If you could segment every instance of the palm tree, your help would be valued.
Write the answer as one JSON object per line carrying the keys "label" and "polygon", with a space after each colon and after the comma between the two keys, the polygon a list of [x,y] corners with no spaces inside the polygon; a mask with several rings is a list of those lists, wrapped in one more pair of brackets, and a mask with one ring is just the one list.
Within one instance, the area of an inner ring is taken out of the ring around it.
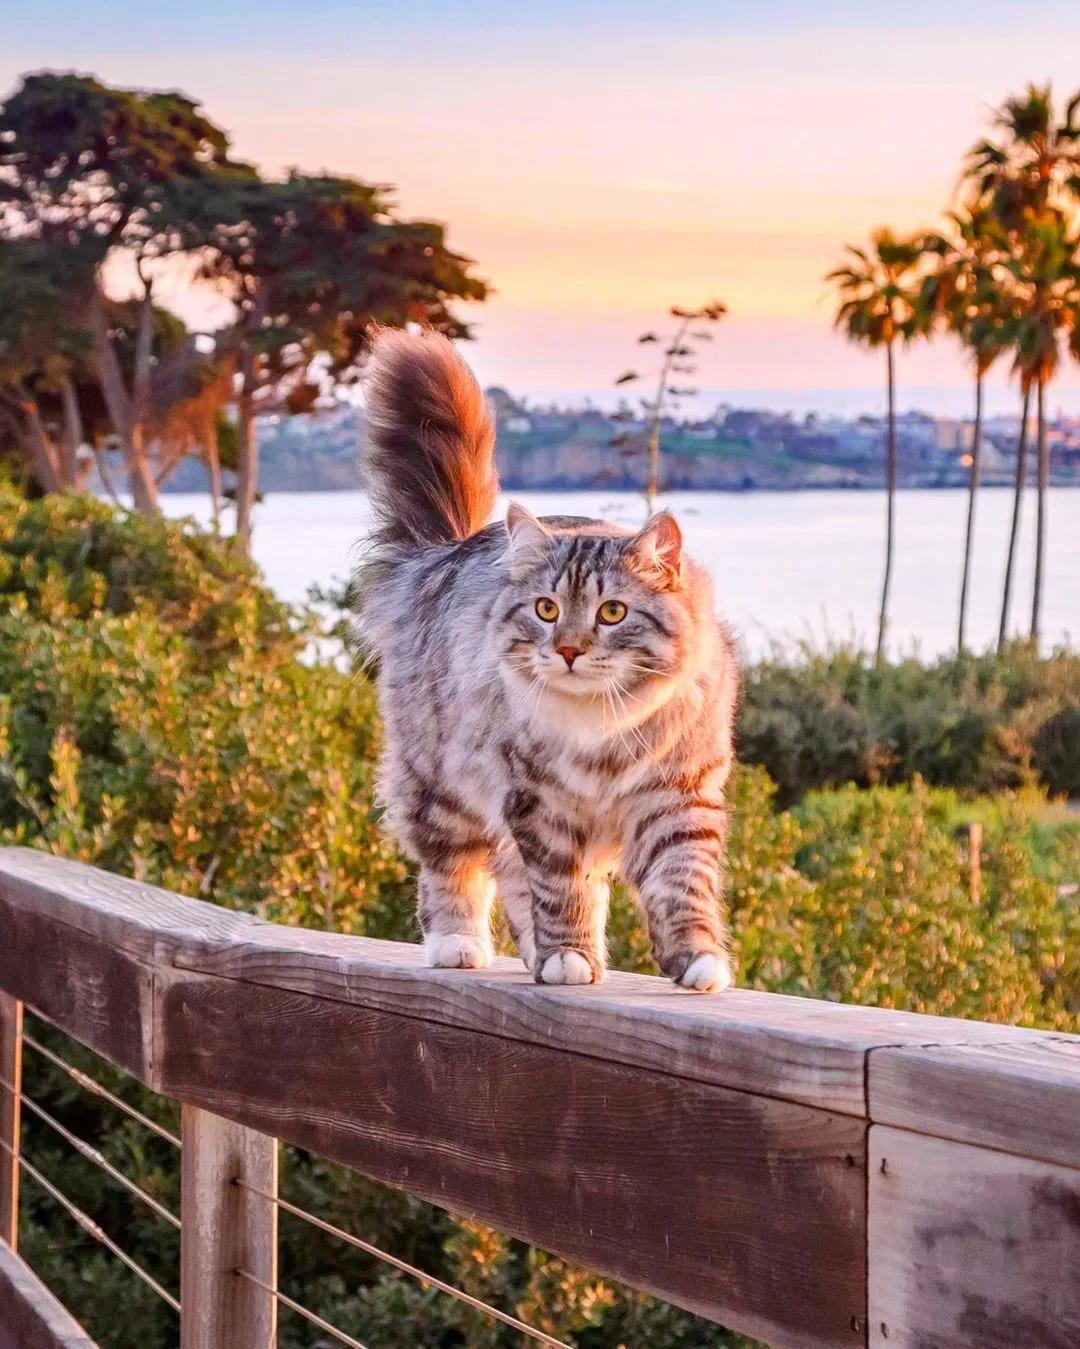
{"label": "palm tree", "polygon": [[1030,632],[1031,641],[1038,645],[1044,584],[1047,521],[1047,490],[1049,479],[1049,450],[1046,417],[1046,389],[1059,369],[1063,339],[1072,345],[1080,319],[1080,239],[1062,212],[1049,207],[1037,217],[1029,212],[1025,229],[1017,234],[1017,245],[1008,265],[1015,283],[1016,306],[1003,328],[1006,341],[1015,352],[1014,367],[1024,387],[1034,388],[1036,403],[1037,449],[1037,509],[1035,565]]}
{"label": "palm tree", "polygon": [[836,285],[840,301],[834,323],[852,341],[872,349],[884,348],[886,356],[887,404],[886,517],[886,547],[876,650],[876,663],[883,661],[894,552],[896,469],[895,370],[894,350],[897,341],[911,338],[919,324],[915,273],[921,256],[920,241],[913,237],[900,237],[886,227],[873,232],[869,249],[847,246],[848,261],[825,277]]}
{"label": "palm tree", "polygon": [[999,140],[986,139],[977,143],[968,154],[965,176],[1007,229],[1022,229],[1027,214],[1039,215],[1056,204],[1062,193],[1080,194],[1080,92],[1067,102],[1061,121],[1056,118],[1051,84],[1043,86],[1029,85],[1024,94],[1007,98],[994,113],[993,124],[1002,134]]}
{"label": "palm tree", "polygon": [[934,268],[924,279],[919,301],[927,324],[942,321],[970,352],[975,386],[973,434],[970,455],[969,485],[958,620],[957,654],[964,651],[977,493],[981,477],[983,390],[984,378],[1005,347],[1004,330],[1008,316],[1007,297],[1000,284],[1000,273],[1008,244],[1003,231],[990,209],[976,205],[968,210],[949,213],[949,233],[928,235],[923,241],[924,252],[935,260]]}
{"label": "palm tree", "polygon": [[1020,307],[1011,322],[1016,369],[1023,389],[1023,407],[1015,475],[1013,513],[999,627],[999,650],[1005,643],[1024,480],[1030,395],[1035,391],[1038,429],[1038,497],[1035,582],[1032,606],[1031,637],[1037,642],[1042,599],[1046,520],[1046,493],[1049,465],[1045,418],[1045,388],[1057,369],[1059,338],[1063,328],[1074,327],[1077,318],[1065,296],[1073,286],[1075,243],[1068,240],[1062,204],[1080,195],[1080,92],[1069,100],[1060,119],[1056,115],[1051,85],[1029,85],[1024,94],[1006,99],[993,116],[1000,138],[982,140],[970,150],[964,175],[1009,234]]}

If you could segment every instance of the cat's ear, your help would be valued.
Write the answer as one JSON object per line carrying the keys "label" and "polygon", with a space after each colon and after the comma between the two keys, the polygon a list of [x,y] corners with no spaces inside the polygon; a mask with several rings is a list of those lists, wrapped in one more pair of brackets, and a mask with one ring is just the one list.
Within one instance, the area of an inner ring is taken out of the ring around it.
{"label": "cat's ear", "polygon": [[518,503],[510,503],[506,519],[509,546],[508,553],[512,578],[518,579],[532,568],[548,561],[551,555],[551,535],[540,521],[526,508]]}
{"label": "cat's ear", "polygon": [[626,553],[627,561],[634,570],[655,580],[664,588],[673,589],[680,583],[683,541],[681,530],[673,515],[665,510],[653,515],[644,527],[629,543]]}

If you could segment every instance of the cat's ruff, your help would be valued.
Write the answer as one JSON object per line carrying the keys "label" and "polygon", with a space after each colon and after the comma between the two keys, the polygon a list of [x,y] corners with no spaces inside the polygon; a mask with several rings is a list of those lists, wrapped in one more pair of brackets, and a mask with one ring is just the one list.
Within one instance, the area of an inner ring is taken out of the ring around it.
{"label": "cat's ruff", "polygon": [[504,523],[489,524],[497,493],[492,423],[472,374],[446,338],[387,332],[377,341],[368,382],[365,468],[377,522],[357,577],[361,638],[376,659],[385,737],[380,783],[390,826],[419,866],[419,913],[428,963],[445,968],[484,968],[491,960],[491,908],[496,892],[525,962],[539,983],[586,984],[604,977],[607,874],[619,871],[641,899],[659,965],[681,988],[719,992],[732,982],[720,893],[727,815],[724,788],[732,762],[731,723],[738,682],[731,641],[715,617],[708,573],[684,553],[678,524],[663,512],[637,533],[600,521],[557,516],[541,520],[513,504]]}

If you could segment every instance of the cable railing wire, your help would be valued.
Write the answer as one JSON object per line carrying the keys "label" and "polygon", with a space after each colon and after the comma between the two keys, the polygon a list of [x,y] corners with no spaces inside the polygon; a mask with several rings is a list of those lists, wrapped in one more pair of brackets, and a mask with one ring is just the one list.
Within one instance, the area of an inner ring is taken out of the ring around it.
{"label": "cable railing wire", "polygon": [[[72,1065],[24,1031],[22,1038],[24,1043],[66,1074],[69,1078],[86,1090],[104,1099],[137,1122],[177,1148],[181,1148],[181,1141],[179,1137],[147,1116],[113,1093],[96,1080]],[[33,1008],[35,1016],[41,1016]],[[41,1017],[50,1024],[47,1018]]]}
{"label": "cable railing wire", "polygon": [[24,1092],[20,1092],[1,1074],[0,1084],[67,1142],[82,1156],[110,1176],[162,1218],[179,1230],[181,1225],[180,1220],[175,1214],[109,1162],[99,1150],[74,1134]]}
{"label": "cable railing wire", "polygon": [[164,1301],[178,1315],[181,1311],[181,1303],[161,1285],[156,1279],[128,1254],[92,1219],[49,1181],[43,1174],[5,1140],[0,1139],[0,1147],[14,1159],[72,1218],[82,1230],[108,1250]]}
{"label": "cable railing wire", "polygon": [[361,1342],[350,1336],[291,1298],[245,1270],[237,1268],[234,1272],[237,1276],[260,1288],[275,1300],[351,1349],[367,1349]]}
{"label": "cable railing wire", "polygon": [[273,1204],[283,1211],[306,1222],[414,1278],[480,1311],[551,1349],[572,1349],[568,1345],[514,1317],[386,1252],[293,1204],[255,1186],[240,1178],[235,1178],[235,1184]]}

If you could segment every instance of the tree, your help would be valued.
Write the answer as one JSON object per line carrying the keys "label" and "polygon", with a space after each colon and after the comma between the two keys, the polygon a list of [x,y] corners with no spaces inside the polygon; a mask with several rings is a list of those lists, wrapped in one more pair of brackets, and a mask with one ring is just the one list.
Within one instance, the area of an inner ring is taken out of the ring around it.
{"label": "tree", "polygon": [[1022,230],[1028,215],[1037,216],[1058,202],[1062,194],[1080,195],[1080,92],[1070,99],[1060,120],[1056,117],[1051,84],[1039,87],[1032,83],[1022,95],[1008,97],[993,114],[993,124],[1000,134],[998,139],[982,139],[968,153],[964,175],[982,201],[991,208],[1000,222],[1009,230]]}
{"label": "tree", "polygon": [[920,241],[914,237],[900,237],[886,227],[874,231],[869,249],[847,246],[848,262],[827,274],[826,280],[835,283],[840,301],[834,322],[849,340],[872,349],[885,349],[887,398],[886,515],[886,545],[876,650],[878,664],[884,659],[889,597],[894,559],[896,460],[895,376],[894,349],[897,341],[910,339],[918,329],[918,292],[915,273],[921,256]]}
{"label": "tree", "polygon": [[1049,207],[1038,216],[1028,214],[1024,230],[1016,234],[1015,250],[1007,266],[1014,280],[1017,304],[1004,329],[1005,339],[1015,352],[1014,365],[1023,387],[1035,390],[1037,438],[1037,508],[1035,564],[1030,630],[1031,641],[1039,644],[1047,530],[1047,490],[1049,483],[1049,448],[1046,415],[1046,390],[1059,368],[1063,342],[1071,342],[1080,319],[1080,239],[1063,213]]}
{"label": "tree", "polygon": [[32,237],[0,241],[0,421],[15,449],[15,457],[42,492],[72,491],[82,486],[94,461],[87,445],[101,425],[103,410],[88,388],[93,381],[89,335],[78,327],[78,315],[90,278],[79,257],[62,248]]}
{"label": "tree", "polygon": [[[720,301],[712,301],[696,309],[670,308],[669,315],[677,322],[673,333],[664,346],[663,359],[655,375],[657,382],[655,397],[641,400],[649,423],[647,448],[648,460],[645,494],[647,515],[651,515],[660,489],[660,466],[662,425],[667,408],[678,405],[680,399],[694,394],[697,390],[672,383],[674,376],[689,376],[695,373],[696,343],[711,341],[711,334],[703,328],[692,329],[692,325],[719,322],[728,311]],[[620,387],[647,377],[631,369],[614,381]],[[654,332],[648,331],[637,338],[640,345],[656,344],[664,340]]]}
{"label": "tree", "polygon": [[309,411],[324,388],[356,381],[375,325],[423,324],[453,336],[468,336],[468,330],[448,308],[452,300],[484,300],[488,287],[471,273],[471,261],[447,249],[443,226],[428,221],[403,221],[394,216],[386,187],[349,178],[293,173],[284,182],[268,183],[253,179],[219,180],[203,202],[204,215],[193,224],[195,239],[205,239],[201,274],[223,289],[235,306],[235,322],[217,337],[218,357],[235,362],[237,373],[237,534],[243,547],[249,546],[258,476],[257,412],[274,408],[294,412]]}
{"label": "tree", "polygon": [[[69,249],[92,273],[82,324],[91,336],[97,376],[112,425],[124,453],[129,489],[138,510],[156,510],[157,492],[148,431],[154,351],[154,277],[160,260],[194,244],[191,223],[209,183],[217,177],[250,178],[254,171],[229,160],[227,136],[188,98],[178,92],[149,92],[110,88],[90,76],[47,72],[28,76],[0,110],[0,172],[6,208],[0,229],[8,238],[26,236]],[[102,274],[121,255],[133,266],[140,286],[133,357],[126,379],[117,350],[124,336],[112,321]]]}
{"label": "tree", "polygon": [[919,303],[929,325],[942,321],[969,351],[973,367],[975,387],[973,438],[970,452],[969,485],[958,617],[957,654],[964,651],[977,493],[981,479],[983,379],[1005,348],[1004,330],[1009,316],[1009,297],[1001,282],[1001,270],[1007,254],[1007,238],[991,210],[977,206],[949,214],[949,232],[930,234],[921,242],[924,253],[933,261],[932,269],[923,280]]}
{"label": "tree", "polygon": [[1031,636],[1037,643],[1040,623],[1047,521],[1046,506],[1049,460],[1045,416],[1045,388],[1057,369],[1059,341],[1064,329],[1076,326],[1076,305],[1066,297],[1074,287],[1076,242],[1069,240],[1068,224],[1080,191],[1080,93],[1073,95],[1058,118],[1051,85],[1029,85],[1024,94],[1007,98],[993,116],[998,138],[979,141],[968,154],[965,176],[1010,237],[1011,268],[1020,297],[1020,310],[1011,324],[1024,402],[1014,488],[1014,502],[999,629],[999,647],[1005,643],[1024,478],[1028,413],[1032,388],[1037,398],[1038,490],[1035,579],[1032,603]]}

